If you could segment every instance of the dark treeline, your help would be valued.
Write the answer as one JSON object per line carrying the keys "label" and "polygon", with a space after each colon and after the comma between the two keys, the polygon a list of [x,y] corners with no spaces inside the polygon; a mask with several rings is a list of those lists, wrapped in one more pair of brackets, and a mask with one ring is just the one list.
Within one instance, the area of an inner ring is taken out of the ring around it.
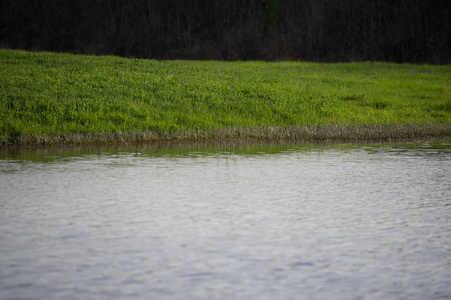
{"label": "dark treeline", "polygon": [[231,0],[224,1],[201,0],[0,0],[0,47],[18,49],[60,51],[84,54],[110,54],[131,57],[166,59],[270,60],[343,61],[379,60],[384,61],[441,64],[451,63],[451,1],[447,0]]}

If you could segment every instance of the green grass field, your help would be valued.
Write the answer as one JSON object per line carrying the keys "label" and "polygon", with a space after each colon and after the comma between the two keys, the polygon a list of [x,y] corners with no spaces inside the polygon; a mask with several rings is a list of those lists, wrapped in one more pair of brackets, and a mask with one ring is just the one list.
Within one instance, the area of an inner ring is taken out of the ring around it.
{"label": "green grass field", "polygon": [[[360,63],[326,64],[295,62],[230,62],[208,61],[162,61],[120,58],[111,56],[87,56],[41,52],[37,53],[12,50],[0,50],[0,145],[15,144],[72,143],[122,141],[129,142],[165,139],[264,138],[275,139],[288,137],[302,139],[304,134],[322,132],[325,139],[347,134],[342,132],[350,129],[350,139],[372,139],[371,132],[400,131],[399,138],[421,136],[451,136],[451,66],[412,65],[370,62]],[[397,138],[395,133],[388,138]]]}

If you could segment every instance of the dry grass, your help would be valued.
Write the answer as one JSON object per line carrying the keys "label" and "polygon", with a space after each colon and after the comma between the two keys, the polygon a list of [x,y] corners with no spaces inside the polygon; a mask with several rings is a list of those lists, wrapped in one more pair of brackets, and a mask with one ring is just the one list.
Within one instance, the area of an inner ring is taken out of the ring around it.
{"label": "dry grass", "polygon": [[157,133],[153,132],[84,133],[72,134],[49,134],[22,136],[12,139],[4,135],[0,137],[0,146],[7,147],[63,146],[72,145],[103,144],[127,144],[173,142],[179,143],[190,142],[217,141],[266,141],[270,142],[279,141],[312,142],[353,142],[398,141],[417,139],[449,139],[451,135],[451,124],[434,124],[397,124],[375,125],[340,125],[273,127],[249,128],[233,128],[209,130],[189,130]]}

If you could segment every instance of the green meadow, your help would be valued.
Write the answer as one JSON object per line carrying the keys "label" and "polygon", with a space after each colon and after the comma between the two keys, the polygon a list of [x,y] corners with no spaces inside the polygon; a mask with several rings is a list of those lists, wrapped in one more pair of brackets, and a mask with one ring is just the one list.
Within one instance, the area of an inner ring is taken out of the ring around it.
{"label": "green meadow", "polygon": [[451,66],[416,65],[375,62],[352,63],[261,62],[183,61],[162,61],[124,58],[109,56],[88,56],[41,52],[31,52],[0,49],[0,145],[67,144],[79,143],[144,142],[163,140],[260,139],[331,140],[374,140],[451,136]]}

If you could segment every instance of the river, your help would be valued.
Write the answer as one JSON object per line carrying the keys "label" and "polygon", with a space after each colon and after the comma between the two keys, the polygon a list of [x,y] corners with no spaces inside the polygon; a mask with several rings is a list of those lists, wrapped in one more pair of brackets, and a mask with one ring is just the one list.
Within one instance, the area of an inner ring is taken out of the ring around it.
{"label": "river", "polygon": [[174,146],[143,146],[6,151],[0,152],[0,299],[374,299],[451,299],[451,142],[423,142],[397,144],[217,144]]}

